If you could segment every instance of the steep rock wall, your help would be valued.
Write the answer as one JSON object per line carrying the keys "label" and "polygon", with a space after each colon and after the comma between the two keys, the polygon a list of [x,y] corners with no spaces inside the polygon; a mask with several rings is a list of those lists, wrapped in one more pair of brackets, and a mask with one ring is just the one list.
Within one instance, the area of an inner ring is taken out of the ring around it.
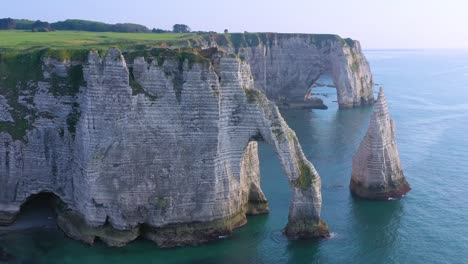
{"label": "steep rock wall", "polygon": [[350,186],[351,191],[360,197],[372,199],[380,199],[399,198],[411,190],[409,185],[404,176],[395,139],[395,128],[393,120],[390,119],[388,108],[384,93],[382,88],[380,88],[378,98],[374,106],[368,130],[357,151],[353,158],[352,175]]}
{"label": "steep rock wall", "polygon": [[[41,78],[24,82],[18,93],[25,96],[12,97],[8,92],[10,104],[20,102],[21,108],[30,109],[32,114],[23,117],[31,123],[22,133],[13,133],[19,129],[16,122],[2,121],[0,148],[0,223],[11,223],[27,198],[36,193],[51,192],[61,198],[57,206],[59,226],[71,237],[92,243],[97,236],[109,245],[120,246],[142,235],[164,247],[199,243],[230,234],[232,229],[246,222],[245,213],[267,213],[268,205],[259,185],[258,155],[256,141],[264,140],[274,146],[291,186],[293,195],[286,232],[290,237],[320,237],[328,234],[326,226],[320,219],[321,199],[320,178],[312,165],[305,157],[294,133],[283,120],[276,106],[255,89],[249,63],[216,51],[207,58],[193,54],[166,52],[170,55],[150,59],[138,56],[128,64],[118,49],[110,49],[102,59],[97,52],[90,52],[85,63],[81,65],[75,62],[44,59]],[[82,69],[82,78],[78,78],[79,89],[73,93],[65,92],[77,88],[68,82],[76,65]],[[2,115],[9,120],[9,103],[2,103]]]}
{"label": "steep rock wall", "polygon": [[256,87],[265,92],[267,96],[281,107],[300,107],[323,108],[323,103],[320,99],[310,100],[303,100],[308,90],[323,73],[329,73],[332,77],[337,90],[338,103],[341,108],[348,108],[373,103],[373,81],[369,65],[362,52],[360,44],[357,40],[345,39],[335,35],[299,34],[256,33],[212,35],[210,45],[218,45],[230,53],[237,54],[251,65],[252,74],[255,80]]}

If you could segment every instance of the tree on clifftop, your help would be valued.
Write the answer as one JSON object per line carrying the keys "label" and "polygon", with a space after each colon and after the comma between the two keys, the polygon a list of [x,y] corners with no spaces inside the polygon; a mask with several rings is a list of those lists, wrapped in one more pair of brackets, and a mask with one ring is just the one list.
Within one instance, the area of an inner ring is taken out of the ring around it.
{"label": "tree on clifftop", "polygon": [[165,30],[158,28],[153,28],[152,31],[152,33],[167,33],[172,31],[169,30]]}
{"label": "tree on clifftop", "polygon": [[38,20],[32,25],[32,31],[35,32],[48,32],[53,30],[48,22],[45,22]]}
{"label": "tree on clifftop", "polygon": [[189,26],[184,24],[175,24],[173,27],[173,33],[189,33],[191,30]]}
{"label": "tree on clifftop", "polygon": [[8,18],[3,18],[5,19],[0,19],[0,30],[6,30],[15,29],[16,27],[16,23],[14,19]]}

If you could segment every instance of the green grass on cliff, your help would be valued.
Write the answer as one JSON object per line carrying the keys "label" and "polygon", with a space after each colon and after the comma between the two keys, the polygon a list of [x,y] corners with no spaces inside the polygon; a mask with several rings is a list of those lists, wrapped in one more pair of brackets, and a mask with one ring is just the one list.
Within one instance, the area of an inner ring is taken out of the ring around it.
{"label": "green grass on cliff", "polygon": [[260,44],[270,45],[275,41],[283,38],[298,37],[308,39],[311,43],[315,43],[321,46],[326,40],[338,40],[351,46],[355,43],[350,39],[343,39],[336,35],[326,34],[297,34],[275,33],[243,33],[213,34],[209,33],[201,34],[192,33],[188,34],[168,33],[155,34],[153,33],[129,33],[107,32],[69,31],[36,32],[17,30],[0,30],[0,53],[11,52],[20,52],[35,49],[47,48],[59,50],[87,50],[94,49],[103,50],[113,47],[123,48],[141,45],[145,45],[158,46],[166,44],[170,46],[181,46],[190,47],[202,40],[209,41],[213,38],[220,46],[229,45],[233,47],[237,50],[242,47],[256,46]]}
{"label": "green grass on cliff", "polygon": [[104,49],[116,46],[121,47],[140,44],[145,44],[160,45],[164,43],[170,44],[174,44],[178,43],[182,44],[186,43],[196,35],[188,34],[164,33],[160,34],[142,33],[127,33],[105,32],[66,31],[42,32],[35,32],[16,30],[0,30],[0,52],[14,52],[44,48],[44,47],[58,49]]}

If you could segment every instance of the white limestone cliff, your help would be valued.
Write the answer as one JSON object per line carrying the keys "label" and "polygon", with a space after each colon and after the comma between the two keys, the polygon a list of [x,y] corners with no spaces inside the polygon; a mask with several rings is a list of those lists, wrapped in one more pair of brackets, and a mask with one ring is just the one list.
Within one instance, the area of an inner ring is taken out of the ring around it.
{"label": "white limestone cliff", "polygon": [[[114,48],[109,50],[103,59],[94,50],[82,66],[83,81],[78,80],[79,90],[74,94],[64,93],[71,68],[76,64],[68,61],[44,60],[43,80],[31,80],[23,90],[25,99],[21,106],[36,112],[26,117],[33,122],[30,128],[18,133],[18,127],[8,126],[0,131],[0,223],[7,224],[13,222],[23,203],[34,194],[48,192],[57,195],[58,225],[71,237],[91,244],[98,237],[109,245],[121,246],[142,235],[163,247],[196,244],[230,234],[234,228],[246,223],[245,214],[268,213],[267,201],[260,187],[260,183],[256,141],[263,140],[273,145],[291,185],[292,197],[286,234],[292,238],[321,237],[328,235],[327,227],[320,219],[321,201],[320,178],[313,166],[305,157],[295,134],[286,124],[274,103],[270,102],[263,93],[255,88],[249,63],[215,50],[207,58],[193,53],[166,51],[165,55],[152,59],[140,57],[126,61],[119,50]],[[3,116],[8,116],[8,107],[3,107]],[[64,82],[56,86],[54,77]]]}
{"label": "white limestone cliff", "polygon": [[326,108],[318,97],[313,100],[304,100],[305,95],[322,74],[327,73],[331,75],[337,91],[338,105],[342,108],[348,108],[373,103],[373,80],[369,65],[363,53],[359,42],[351,39],[343,39],[336,35],[296,34],[264,33],[246,33],[242,34],[234,33],[235,34],[216,35],[212,36],[211,41],[229,52],[237,54],[251,65],[251,70],[257,87],[263,91],[269,99],[275,102],[279,107],[290,108]]}
{"label": "white limestone cliff", "polygon": [[395,129],[394,122],[390,118],[383,88],[380,88],[378,98],[374,106],[368,130],[357,151],[353,158],[352,175],[350,186],[351,191],[357,196],[370,199],[380,199],[399,198],[406,194],[411,189],[404,176],[395,139]]}

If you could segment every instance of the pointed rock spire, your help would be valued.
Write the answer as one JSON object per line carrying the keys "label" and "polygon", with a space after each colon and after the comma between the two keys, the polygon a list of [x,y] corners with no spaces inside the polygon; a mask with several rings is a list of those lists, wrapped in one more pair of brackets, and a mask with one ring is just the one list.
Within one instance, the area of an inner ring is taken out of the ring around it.
{"label": "pointed rock spire", "polygon": [[352,176],[350,184],[351,191],[358,196],[371,199],[382,199],[399,198],[411,190],[409,185],[404,176],[402,169],[395,138],[394,124],[389,115],[388,108],[383,88],[380,88],[377,101],[375,103],[368,130],[357,152],[353,157]]}

